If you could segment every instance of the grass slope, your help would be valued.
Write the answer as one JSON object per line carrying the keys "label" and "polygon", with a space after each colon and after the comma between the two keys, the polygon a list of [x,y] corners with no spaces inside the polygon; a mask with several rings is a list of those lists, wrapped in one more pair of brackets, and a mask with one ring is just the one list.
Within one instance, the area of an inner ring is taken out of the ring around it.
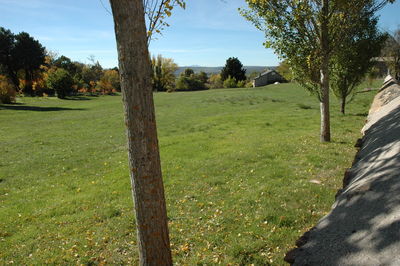
{"label": "grass slope", "polygon": [[[155,97],[163,173],[165,182],[172,249],[175,263],[186,265],[222,263],[226,265],[267,264],[280,265],[285,252],[293,246],[295,239],[329,210],[336,191],[340,186],[345,168],[350,166],[355,152],[353,145],[364,122],[374,92],[360,94],[349,107],[347,116],[340,115],[337,101],[332,98],[332,116],[333,142],[325,145],[319,142],[319,105],[315,98],[293,84],[282,84],[254,89],[229,89],[179,93],[156,93]],[[119,95],[75,100],[61,100],[53,98],[23,98],[20,105],[0,105],[0,264],[103,264],[137,264],[136,235],[129,180],[121,99]],[[309,183],[312,179],[320,180],[321,184]]]}

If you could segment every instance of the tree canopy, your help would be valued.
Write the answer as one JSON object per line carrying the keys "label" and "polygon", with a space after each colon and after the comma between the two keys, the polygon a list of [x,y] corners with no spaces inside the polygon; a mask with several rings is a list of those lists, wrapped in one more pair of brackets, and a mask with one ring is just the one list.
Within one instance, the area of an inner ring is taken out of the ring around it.
{"label": "tree canopy", "polygon": [[151,61],[152,65],[152,76],[153,90],[158,91],[162,91],[173,90],[175,86],[175,75],[174,73],[178,68],[177,64],[170,58],[165,58],[160,55],[156,56],[158,57],[153,56]]}
{"label": "tree canopy", "polygon": [[358,21],[360,30],[356,31],[352,34],[343,37],[341,42],[335,51],[332,55],[330,67],[331,73],[331,88],[337,98],[339,98],[341,102],[341,112],[345,115],[345,108],[348,98],[353,99],[355,87],[363,81],[366,74],[374,65],[372,58],[379,56],[384,45],[387,35],[380,32],[377,27],[378,20],[375,16],[366,14]]}
{"label": "tree canopy", "polygon": [[225,65],[221,71],[221,77],[222,81],[224,81],[230,77],[236,79],[234,80],[238,81],[246,80],[246,71],[243,67],[243,65],[238,58],[234,57],[231,57],[226,60],[226,64]]}
{"label": "tree canopy", "polygon": [[170,25],[166,22],[166,18],[171,16],[173,9],[178,6],[184,9],[186,5],[184,0],[143,0],[143,5],[145,14],[146,22],[148,45],[153,38],[155,34],[161,34],[162,30]]}
{"label": "tree canopy", "polygon": [[306,89],[317,96],[321,104],[321,141],[330,141],[329,100],[329,66],[331,58],[340,45],[344,37],[355,36],[361,30],[359,21],[366,15],[372,15],[387,3],[394,0],[351,0],[347,1],[337,0],[318,0],[304,1],[290,0],[286,1],[270,0],[246,0],[249,10],[241,10],[241,14],[255,25],[259,29],[264,31],[266,39],[264,44],[268,48],[273,48],[275,52],[281,59],[286,60],[291,67],[294,79]]}
{"label": "tree canopy", "polygon": [[0,27],[0,63],[4,72],[10,77],[10,79],[16,88],[20,87],[18,76],[18,72],[22,70],[24,72],[25,80],[24,92],[32,95],[32,83],[35,76],[35,71],[39,70],[41,65],[45,63],[45,48],[36,40],[27,33],[23,32],[15,35],[10,31]]}

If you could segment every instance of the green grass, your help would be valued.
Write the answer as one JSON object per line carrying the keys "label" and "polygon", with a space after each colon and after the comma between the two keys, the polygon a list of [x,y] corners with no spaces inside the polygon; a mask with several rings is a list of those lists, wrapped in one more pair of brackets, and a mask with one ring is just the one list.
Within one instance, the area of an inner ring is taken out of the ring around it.
{"label": "green grass", "polygon": [[[332,99],[332,143],[322,145],[319,141],[319,105],[316,99],[292,83],[253,89],[226,89],[197,92],[171,93],[156,93],[155,98],[163,172],[167,201],[172,250],[175,263],[181,265],[210,265],[217,264],[246,265],[283,264],[284,253],[294,245],[294,241],[329,210],[346,168],[350,166],[355,153],[353,145],[359,135],[374,92],[360,94],[348,108],[348,115],[342,116],[339,112],[338,100]],[[12,263],[19,264],[137,264],[136,235],[127,164],[127,157],[121,98],[117,96],[83,98],[79,100],[61,100],[53,98],[21,98],[19,106],[0,105],[0,265]],[[321,184],[309,183],[312,179],[320,180]]]}

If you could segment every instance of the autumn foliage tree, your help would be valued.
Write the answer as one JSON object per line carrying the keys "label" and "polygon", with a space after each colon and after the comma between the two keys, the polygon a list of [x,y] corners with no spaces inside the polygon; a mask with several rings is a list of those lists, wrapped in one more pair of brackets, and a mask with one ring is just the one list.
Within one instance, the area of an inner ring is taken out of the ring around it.
{"label": "autumn foliage tree", "polygon": [[16,93],[14,85],[13,87],[10,81],[6,76],[2,75],[0,75],[0,103],[8,104],[16,102],[15,101],[15,99]]}
{"label": "autumn foliage tree", "polygon": [[5,29],[0,26],[0,64],[16,88],[20,88],[20,83],[19,74],[22,73],[22,78],[24,82],[22,87],[24,93],[34,95],[32,87],[33,82],[37,73],[40,69],[40,67],[45,61],[45,48],[36,40],[27,33],[26,32],[22,32],[16,35]]}
{"label": "autumn foliage tree", "polygon": [[152,65],[152,71],[153,91],[163,91],[174,90],[175,86],[175,80],[176,78],[174,72],[178,69],[178,65],[170,58],[165,58],[160,55],[156,56],[158,57],[153,56],[151,61]]}
{"label": "autumn foliage tree", "polygon": [[97,83],[97,90],[102,94],[113,94],[119,91],[120,91],[121,87],[119,77],[119,73],[115,70],[111,69],[109,70],[105,70],[102,76],[98,82]]}

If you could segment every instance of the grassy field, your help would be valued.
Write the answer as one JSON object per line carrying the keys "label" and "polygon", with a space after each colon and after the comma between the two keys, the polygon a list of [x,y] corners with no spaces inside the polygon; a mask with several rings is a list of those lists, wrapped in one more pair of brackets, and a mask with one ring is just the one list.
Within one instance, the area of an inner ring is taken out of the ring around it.
{"label": "grassy field", "polygon": [[[319,105],[315,97],[307,95],[305,91],[293,84],[282,84],[254,89],[226,89],[196,92],[174,93],[156,93],[155,98],[163,172],[166,191],[172,250],[175,263],[179,265],[248,265],[282,265],[284,253],[294,245],[294,241],[329,210],[346,168],[350,166],[355,153],[354,142],[359,136],[374,92],[359,94],[349,106],[347,116],[340,115],[338,100],[332,99],[332,143],[322,145],[319,141]],[[105,96],[63,100],[52,98],[21,98],[18,105],[0,105],[0,265],[9,264],[124,264],[137,264],[136,235],[127,164],[121,96]],[[321,184],[309,182],[317,179]]]}

